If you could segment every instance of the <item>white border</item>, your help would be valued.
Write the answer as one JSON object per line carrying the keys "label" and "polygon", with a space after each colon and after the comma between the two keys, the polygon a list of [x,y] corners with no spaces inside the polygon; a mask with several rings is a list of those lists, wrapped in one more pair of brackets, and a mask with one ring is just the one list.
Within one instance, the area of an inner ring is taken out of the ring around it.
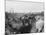
{"label": "white border", "polygon": [[5,14],[4,9],[4,0],[0,0],[0,35],[4,35],[5,31],[5,27],[4,29],[5,25],[4,26],[5,22],[4,19],[5,21],[4,17],[5,19],[4,15],[5,17],[4,12]]}
{"label": "white border", "polygon": [[[5,0],[0,0],[0,35],[4,35],[5,31],[5,18],[4,20],[5,16],[5,6],[4,8],[5,4],[4,5],[5,1],[4,3]],[[46,29],[46,0],[44,0],[45,4],[45,14],[44,12],[45,18],[44,16],[45,22],[44,21],[45,25],[44,23],[45,27],[45,28]],[[46,35],[46,33],[43,33],[38,34],[40,33],[32,33],[34,34],[30,33],[32,34],[25,34],[23,35],[29,35],[33,34],[31,35]],[[45,31],[46,32],[46,30],[45,29]]]}
{"label": "white border", "polygon": [[15,0],[18,1],[28,1],[39,2],[43,2],[45,0]]}
{"label": "white border", "polygon": [[39,2],[43,2],[45,0],[6,0],[9,1],[30,1]]}

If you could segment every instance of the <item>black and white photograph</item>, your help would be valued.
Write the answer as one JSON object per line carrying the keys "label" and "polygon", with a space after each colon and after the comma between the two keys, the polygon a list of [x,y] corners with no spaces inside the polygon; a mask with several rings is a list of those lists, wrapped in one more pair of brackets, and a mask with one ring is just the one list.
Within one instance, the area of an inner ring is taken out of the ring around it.
{"label": "black and white photograph", "polygon": [[27,1],[15,0],[5,0],[6,4],[5,5],[5,35],[12,35],[21,34],[25,34],[38,33],[44,33],[44,2],[39,2],[31,1]]}

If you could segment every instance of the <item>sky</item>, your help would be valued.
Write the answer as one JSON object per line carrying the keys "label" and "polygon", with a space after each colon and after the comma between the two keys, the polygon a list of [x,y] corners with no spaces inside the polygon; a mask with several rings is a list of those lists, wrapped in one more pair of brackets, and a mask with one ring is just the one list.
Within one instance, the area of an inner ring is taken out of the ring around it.
{"label": "sky", "polygon": [[39,12],[44,11],[44,5],[43,1],[25,1],[27,0],[23,1],[19,1],[11,0],[6,0],[6,11],[11,12],[15,11],[13,12],[17,13],[15,12],[19,13],[23,13],[34,12]]}

